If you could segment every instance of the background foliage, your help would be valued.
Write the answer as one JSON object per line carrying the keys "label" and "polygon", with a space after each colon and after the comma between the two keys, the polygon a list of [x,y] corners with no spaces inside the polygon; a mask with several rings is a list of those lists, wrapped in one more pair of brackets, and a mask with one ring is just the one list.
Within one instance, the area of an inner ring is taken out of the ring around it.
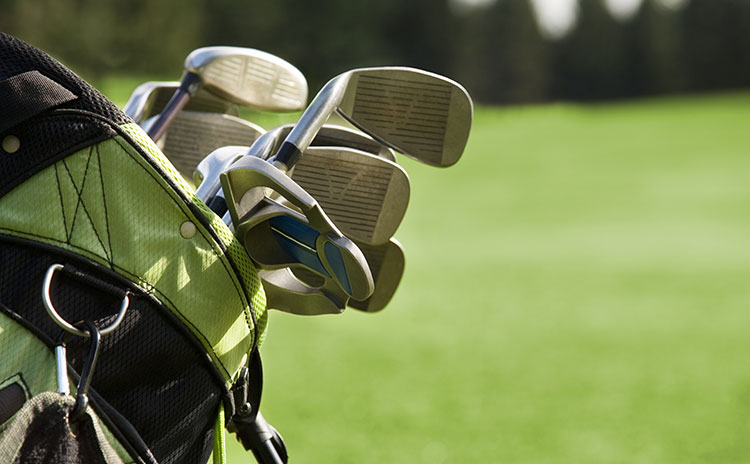
{"label": "background foliage", "polygon": [[287,0],[43,0],[33,1],[1,0],[0,28],[52,53],[89,79],[112,73],[177,78],[185,55],[194,48],[207,45],[234,45],[258,48],[285,58],[303,71],[315,91],[331,76],[354,67],[372,65],[411,65],[447,75],[463,83],[478,102],[534,102],[550,100],[599,100],[647,95],[737,88],[750,85],[750,0],[689,0],[682,9],[667,8],[655,0],[644,0],[638,12],[628,20],[616,20],[599,0],[580,0],[577,26],[562,38],[552,40],[541,34],[528,0],[497,0],[476,8],[459,8],[460,2],[445,0],[330,0],[322,2]]}

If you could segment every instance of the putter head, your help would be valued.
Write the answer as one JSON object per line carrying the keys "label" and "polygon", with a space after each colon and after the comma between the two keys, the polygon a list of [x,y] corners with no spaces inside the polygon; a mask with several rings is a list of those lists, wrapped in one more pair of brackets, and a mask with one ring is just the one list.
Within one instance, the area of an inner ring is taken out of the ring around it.
{"label": "putter head", "polygon": [[362,243],[374,245],[386,243],[393,235],[403,219],[409,202],[410,188],[409,178],[405,170],[395,163],[375,155],[345,147],[313,147],[307,149],[295,166],[291,174],[292,179],[315,198],[329,215],[338,228],[347,236]]}
{"label": "putter head", "polygon": [[[290,178],[264,160],[254,157],[243,157],[221,176],[221,182],[236,235],[244,245],[248,253],[260,268],[271,269],[293,266],[305,267],[338,284],[349,296],[363,299],[372,294],[374,284],[369,267],[359,248],[339,231],[312,197]],[[295,211],[268,198],[269,191],[276,193],[299,210]]]}
{"label": "putter head", "polygon": [[446,167],[455,164],[462,154],[468,139],[473,117],[473,105],[467,91],[457,83],[442,76],[413,68],[385,67],[357,69],[349,72],[345,91],[337,110],[345,119],[377,140],[408,156],[433,166]]}
{"label": "putter head", "polygon": [[[389,242],[381,245],[368,245],[357,243],[364,255],[373,274],[375,288],[373,294],[365,300],[358,301],[352,298],[346,302],[346,306],[366,312],[377,312],[383,309],[393,297],[402,277],[405,265],[405,258],[402,245],[396,240],[392,238]],[[288,276],[286,282],[293,288],[304,286],[314,289],[322,287],[323,281],[319,276],[304,268],[294,268],[290,271],[298,281],[293,287]],[[281,288],[275,290],[280,292]]]}
{"label": "putter head", "polygon": [[190,53],[185,61],[184,71],[199,74],[206,90],[234,103],[262,110],[277,111],[295,111],[304,108],[307,100],[307,83],[301,72],[284,60],[268,53],[253,49],[236,47],[217,46],[200,48]]}
{"label": "putter head", "polygon": [[337,314],[343,312],[349,297],[335,285],[322,288],[309,285],[303,282],[294,275],[289,267],[275,270],[259,270],[259,276],[265,291],[268,309],[274,309],[292,314],[303,315]]}
{"label": "putter head", "polygon": [[[148,119],[160,113],[174,93],[179,87],[180,83],[176,81],[150,81],[140,85],[134,90],[125,106],[122,110],[139,125]],[[237,105],[217,97],[203,89],[199,89],[187,104],[184,110],[210,112],[227,114],[235,116],[239,114]]]}
{"label": "putter head", "polygon": [[[229,146],[250,145],[265,132],[261,127],[238,117],[216,113],[192,111],[182,111],[177,115],[160,141],[162,145],[162,150],[176,168],[188,179],[192,177],[198,165],[206,155],[221,147]],[[219,182],[217,173],[215,182]]]}

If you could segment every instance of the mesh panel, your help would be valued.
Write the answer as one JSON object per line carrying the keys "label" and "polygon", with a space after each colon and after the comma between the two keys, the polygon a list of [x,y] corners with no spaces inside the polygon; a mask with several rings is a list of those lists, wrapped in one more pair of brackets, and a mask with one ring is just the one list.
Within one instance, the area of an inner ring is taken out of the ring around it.
{"label": "mesh panel", "polygon": [[[213,426],[222,392],[221,380],[213,375],[207,357],[170,318],[167,310],[156,305],[148,295],[137,290],[131,297],[130,308],[122,324],[118,329],[102,338],[100,357],[93,377],[92,388],[125,417],[139,432],[160,463],[183,463],[206,462],[212,446]],[[45,312],[40,296],[44,273],[51,264],[71,262],[70,257],[56,256],[48,250],[37,250],[26,246],[0,241],[0,303],[18,314],[54,341],[62,331]],[[51,298],[61,315],[70,321],[92,318],[101,328],[108,324],[119,310],[120,303],[110,296],[61,274],[56,273],[51,290]],[[79,373],[89,347],[83,339],[74,336],[69,343],[68,360]],[[78,261],[74,264],[80,269],[106,280],[102,272]],[[109,283],[121,286],[116,280]]]}
{"label": "mesh panel", "polygon": [[246,289],[260,289],[252,293],[252,306],[258,326],[258,345],[265,339],[265,332],[267,327],[266,306],[266,300],[264,292],[260,291],[261,287],[255,268],[241,243],[235,238],[232,232],[215,213],[198,198],[193,190],[170,162],[141,128],[134,124],[127,124],[121,128],[141,146],[148,155],[156,161],[185,197],[191,198],[196,206],[209,221],[212,227],[217,233],[222,242],[227,249],[227,253],[233,261]]}

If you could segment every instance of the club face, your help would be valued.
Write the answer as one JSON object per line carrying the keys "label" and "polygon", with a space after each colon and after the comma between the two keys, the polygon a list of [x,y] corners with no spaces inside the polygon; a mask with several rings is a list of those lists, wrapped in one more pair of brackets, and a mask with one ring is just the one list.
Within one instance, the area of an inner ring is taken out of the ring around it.
{"label": "club face", "polygon": [[[193,177],[197,167],[206,155],[221,147],[230,146],[249,146],[264,132],[262,128],[243,119],[234,116],[218,113],[191,111],[182,111],[173,120],[168,130],[162,138],[163,144],[162,149],[164,153],[178,170],[187,178]],[[203,179],[208,177],[206,171],[199,171]],[[218,186],[218,172],[212,177]]]}
{"label": "club face", "polygon": [[368,244],[383,244],[390,239],[402,221],[407,208],[410,192],[409,178],[405,171],[398,165],[375,155],[344,147],[310,147],[295,165],[291,178],[313,196],[327,213],[342,233],[355,240]]}
{"label": "club face", "polygon": [[[153,81],[141,84],[134,91],[122,110],[137,123],[141,124],[146,120],[160,113],[179,86],[179,81]],[[235,104],[222,99],[200,88],[186,105],[184,110],[191,111],[199,111],[228,114],[234,116],[238,116],[238,109]]]}
{"label": "club face", "polygon": [[414,69],[393,67],[389,68],[366,68],[351,71],[345,75],[347,88],[337,109],[339,113],[351,123],[377,140],[410,157],[433,166],[446,167],[455,164],[461,156],[467,142],[473,116],[473,105],[465,89],[450,79],[428,72]]}
{"label": "club face", "polygon": [[382,245],[374,245],[358,244],[366,258],[373,275],[375,286],[373,294],[365,300],[361,301],[350,299],[347,306],[367,312],[376,312],[382,310],[391,300],[397,289],[403,274],[405,266],[405,257],[402,245],[393,238],[388,242]]}
{"label": "club face", "polygon": [[289,63],[275,56],[258,50],[236,47],[205,47],[193,51],[185,60],[185,70],[199,74],[203,80],[203,86],[208,90],[234,103],[262,110],[277,111],[293,111],[303,109],[307,100],[307,83],[302,73]]}

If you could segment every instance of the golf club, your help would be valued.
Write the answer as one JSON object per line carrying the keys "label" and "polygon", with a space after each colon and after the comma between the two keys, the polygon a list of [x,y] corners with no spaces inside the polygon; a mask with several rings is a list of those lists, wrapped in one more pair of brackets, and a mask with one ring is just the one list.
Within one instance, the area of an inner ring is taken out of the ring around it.
{"label": "golf club", "polygon": [[[364,257],[358,247],[341,233],[331,221],[314,198],[291,179],[266,161],[259,158],[245,156],[233,164],[231,169],[220,176],[236,235],[240,240],[251,257],[261,268],[270,269],[293,266],[304,266],[325,278],[334,280],[349,296],[362,300],[372,294],[374,284],[371,272]],[[301,212],[295,211],[270,199],[267,194],[269,189],[282,197]]]}
{"label": "golf club", "polygon": [[[179,81],[150,81],[139,85],[132,93],[122,110],[139,125],[148,119],[160,113],[179,86]],[[201,111],[228,114],[235,116],[239,115],[237,105],[215,96],[203,89],[199,89],[185,106],[183,110],[196,111]]]}
{"label": "golf club", "polygon": [[213,94],[233,103],[261,110],[276,111],[292,111],[302,109],[307,101],[307,83],[302,73],[289,63],[276,56],[254,49],[224,46],[199,48],[190,53],[186,59],[184,66],[185,71],[179,87],[162,111],[160,117],[149,129],[147,133],[155,142],[159,139],[173,119],[182,109],[194,93],[202,87]]}
{"label": "golf club", "polygon": [[211,153],[220,147],[252,144],[257,138],[265,132],[261,127],[238,117],[217,113],[190,111],[181,111],[175,118],[169,128],[160,141],[162,150],[176,168],[187,178],[191,178],[197,166],[207,153]]}
{"label": "golf club", "polygon": [[271,160],[283,170],[291,169],[311,142],[321,127],[331,115],[335,111],[355,126],[376,140],[410,157],[431,165],[445,167],[456,163],[465,149],[472,120],[473,109],[471,100],[465,89],[455,82],[441,76],[412,68],[384,67],[355,69],[334,77],[321,90],[302,115]]}

